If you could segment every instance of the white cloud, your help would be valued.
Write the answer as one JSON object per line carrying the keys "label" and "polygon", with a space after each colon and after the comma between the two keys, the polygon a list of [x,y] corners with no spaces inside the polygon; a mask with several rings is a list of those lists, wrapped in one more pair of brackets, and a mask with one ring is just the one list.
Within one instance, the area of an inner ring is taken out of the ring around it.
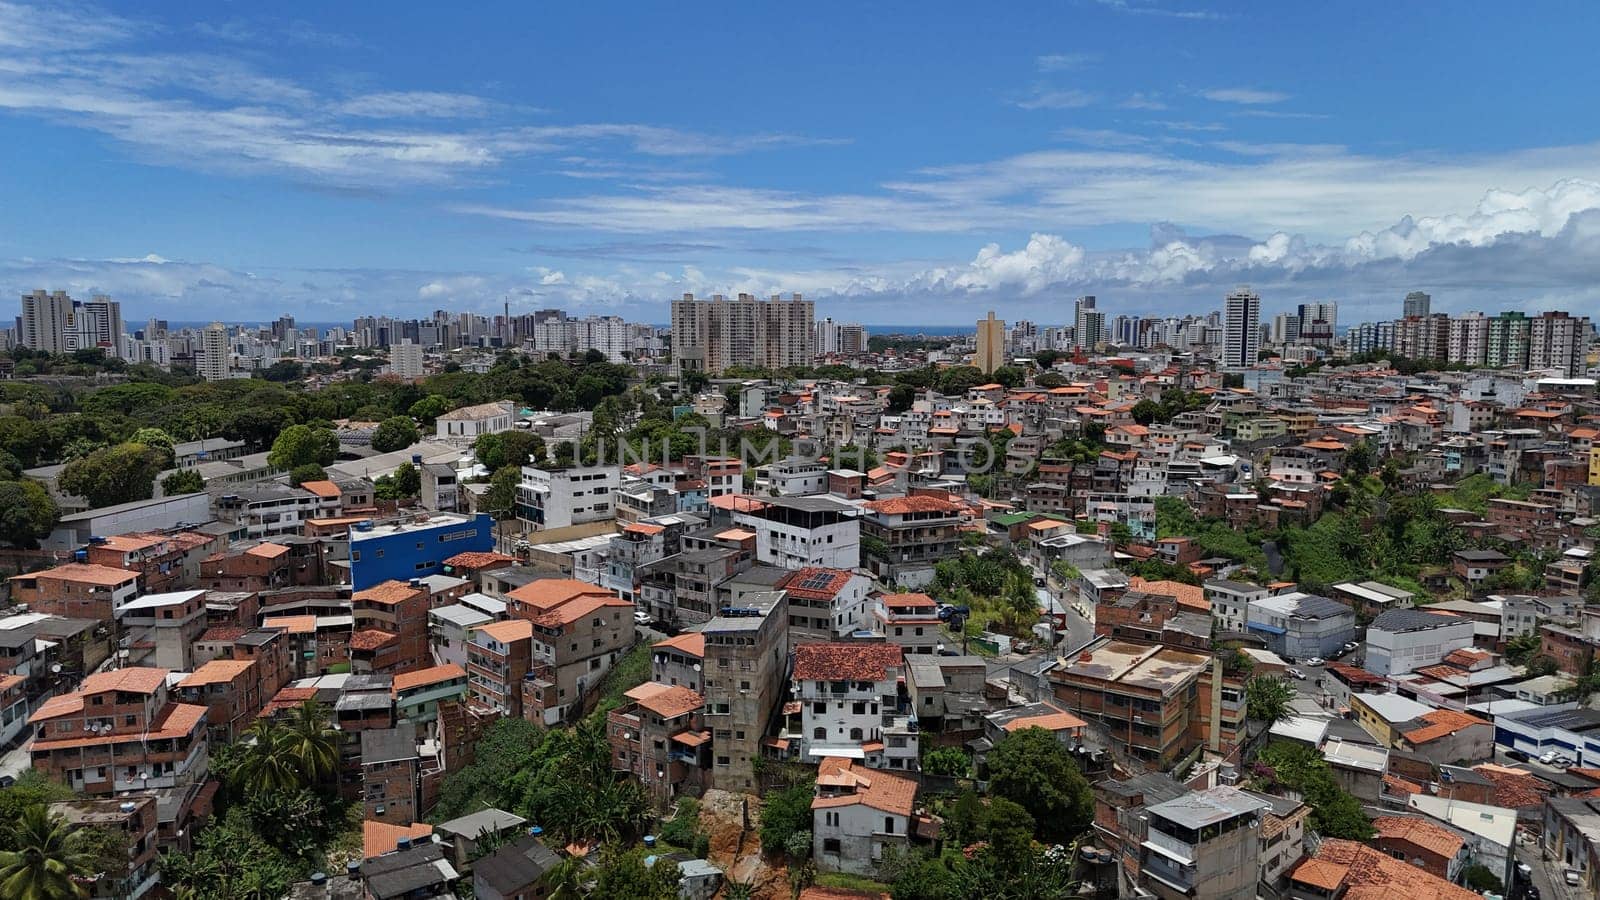
{"label": "white cloud", "polygon": [[482,98],[466,94],[426,91],[382,92],[354,97],[338,105],[337,110],[344,115],[367,118],[468,118],[482,116],[489,112],[490,104]]}
{"label": "white cloud", "polygon": [[1289,100],[1291,95],[1283,92],[1250,88],[1221,88],[1200,91],[1201,97],[1218,102],[1249,105],[1274,104]]}
{"label": "white cloud", "polygon": [[1098,61],[1099,55],[1090,53],[1065,53],[1036,56],[1036,66],[1040,72],[1055,72],[1071,70],[1081,68]]}
{"label": "white cloud", "polygon": [[1032,110],[1041,109],[1066,109],[1081,108],[1093,104],[1099,98],[1094,93],[1082,90],[1057,88],[1041,85],[1036,85],[1028,96],[1012,101],[1014,106],[1024,109]]}
{"label": "white cloud", "polygon": [[1167,103],[1160,99],[1159,95],[1140,92],[1136,92],[1130,95],[1118,104],[1121,108],[1156,111],[1168,109]]}
{"label": "white cloud", "polygon": [[1222,19],[1222,15],[1214,11],[1203,9],[1180,8],[1163,5],[1152,0],[1096,0],[1100,5],[1118,12],[1127,14],[1201,21]]}

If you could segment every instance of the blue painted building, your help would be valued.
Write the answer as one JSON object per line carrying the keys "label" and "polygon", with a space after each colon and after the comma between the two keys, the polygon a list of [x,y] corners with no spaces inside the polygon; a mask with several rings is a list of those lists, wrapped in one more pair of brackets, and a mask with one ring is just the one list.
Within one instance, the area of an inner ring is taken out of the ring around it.
{"label": "blue painted building", "polygon": [[422,519],[390,524],[361,523],[352,528],[350,534],[350,565],[353,590],[361,591],[387,580],[406,582],[411,579],[442,573],[444,560],[463,552],[485,552],[494,550],[495,542],[492,517],[484,513],[473,516],[437,513]]}

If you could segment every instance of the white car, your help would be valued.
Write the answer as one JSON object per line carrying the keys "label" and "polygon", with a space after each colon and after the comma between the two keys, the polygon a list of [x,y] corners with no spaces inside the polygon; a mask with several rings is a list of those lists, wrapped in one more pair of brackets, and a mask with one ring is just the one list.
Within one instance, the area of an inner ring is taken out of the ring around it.
{"label": "white car", "polygon": [[1305,680],[1305,674],[1300,669],[1292,667],[1286,668],[1286,673],[1291,677],[1298,680]]}
{"label": "white car", "polygon": [[1540,762],[1547,765],[1552,764],[1556,759],[1558,755],[1556,751],[1548,751],[1539,757]]}
{"label": "white car", "polygon": [[637,625],[644,626],[651,624],[653,620],[649,614],[643,611],[636,611],[634,614],[634,620]]}
{"label": "white car", "polygon": [[1303,660],[1305,665],[1315,667],[1324,665],[1325,661],[1322,657],[1313,657]]}

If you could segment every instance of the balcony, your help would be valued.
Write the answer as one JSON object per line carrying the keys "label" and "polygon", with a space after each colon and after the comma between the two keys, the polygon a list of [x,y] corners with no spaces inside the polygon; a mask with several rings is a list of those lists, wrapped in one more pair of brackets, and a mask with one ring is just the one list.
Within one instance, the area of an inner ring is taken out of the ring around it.
{"label": "balcony", "polygon": [[1195,857],[1195,847],[1183,840],[1151,828],[1147,832],[1145,846],[1155,849],[1169,858],[1180,860],[1186,864],[1192,865]]}

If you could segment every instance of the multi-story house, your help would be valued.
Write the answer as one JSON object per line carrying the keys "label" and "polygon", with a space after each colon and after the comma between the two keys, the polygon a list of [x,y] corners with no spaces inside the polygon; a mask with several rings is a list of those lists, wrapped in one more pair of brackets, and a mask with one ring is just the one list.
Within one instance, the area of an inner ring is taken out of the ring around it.
{"label": "multi-story house", "polygon": [[397,825],[410,825],[421,816],[421,761],[416,740],[416,726],[406,723],[393,728],[364,730],[360,732],[360,764],[362,776],[361,794],[365,809],[363,819]]}
{"label": "multi-story house", "polygon": [[548,579],[529,583],[512,593],[514,615],[532,622],[530,670],[523,683],[523,717],[552,726],[583,707],[588,693],[635,640],[634,603],[601,588],[563,579]]}
{"label": "multi-story house", "polygon": [[1380,675],[1402,675],[1423,667],[1439,664],[1452,651],[1473,646],[1475,627],[1470,619],[1427,612],[1420,609],[1396,609],[1382,614],[1369,623],[1366,634],[1366,652],[1363,668]]}
{"label": "multi-story house", "polygon": [[205,706],[174,702],[167,684],[168,669],[135,667],[93,674],[84,679],[78,690],[49,698],[29,718],[36,731],[30,750],[32,768],[86,796],[108,796],[124,792],[197,785],[204,780],[208,767],[208,712]]}
{"label": "multi-story house", "polygon": [[208,593],[203,590],[190,590],[159,594],[147,594],[123,604],[116,612],[117,622],[127,641],[130,657],[141,662],[147,660],[157,666],[180,671],[191,670],[194,664],[194,643],[207,628],[205,599]]}
{"label": "multi-story house", "polygon": [[224,488],[213,488],[213,509],[219,519],[239,526],[249,538],[263,538],[275,535],[300,534],[306,520],[316,516],[320,501],[316,494],[303,488],[275,482],[259,482],[246,485],[230,485]]}
{"label": "multi-story house", "polygon": [[419,578],[409,582],[386,581],[352,594],[351,604],[356,634],[374,631],[386,633],[393,638],[391,674],[426,667],[432,662],[429,650],[429,593]]}
{"label": "multi-story house", "polygon": [[178,694],[184,702],[207,707],[211,740],[228,743],[238,740],[254,719],[265,703],[259,692],[261,686],[254,660],[214,659],[197,668],[176,685]]}
{"label": "multi-story house", "polygon": [[912,779],[858,766],[848,759],[834,757],[821,760],[812,805],[813,829],[813,855],[819,869],[870,876],[878,874],[878,864],[892,851],[905,851],[911,839],[916,805],[917,782]]}
{"label": "multi-story house", "polygon": [[518,489],[516,507],[517,517],[534,530],[545,531],[612,519],[615,515],[615,493],[620,487],[620,468],[614,464],[553,469],[524,466]]}
{"label": "multi-story house", "polygon": [[49,805],[49,812],[74,832],[88,828],[109,833],[111,846],[122,852],[105,858],[117,861],[115,866],[97,874],[84,896],[96,900],[137,900],[150,894],[160,883],[159,872],[157,799],[152,796],[136,796],[123,799],[76,799],[54,802]]}
{"label": "multi-story house", "polygon": [[386,581],[403,581],[443,574],[447,560],[467,552],[488,552],[494,550],[494,522],[486,513],[471,516],[448,513],[434,513],[383,525],[367,521],[356,524],[350,531],[350,579],[354,589],[360,591]]}
{"label": "multi-story house", "polygon": [[479,625],[471,629],[471,636],[466,646],[466,664],[470,695],[474,701],[505,716],[522,718],[522,683],[532,667],[533,623],[522,618],[503,621]]}
{"label": "multi-story house", "polygon": [[1189,900],[1196,897],[1221,898],[1253,898],[1260,871],[1260,816],[1271,804],[1231,785],[1202,790],[1146,807],[1139,825],[1143,831],[1139,873],[1142,886],[1164,900]]}
{"label": "multi-story house", "polygon": [[928,594],[915,592],[878,594],[872,601],[871,627],[891,644],[899,646],[908,655],[931,655],[938,651],[941,635],[936,602]]}
{"label": "multi-story house", "polygon": [[962,507],[945,497],[910,495],[865,504],[866,515],[862,526],[865,563],[876,579],[884,583],[913,588],[920,587],[932,580],[934,564],[955,554],[959,547]]}
{"label": "multi-story house", "polygon": [[425,726],[438,720],[442,706],[463,700],[468,695],[468,675],[461,667],[454,665],[439,665],[410,671],[394,676],[391,682],[391,692],[394,702],[395,715],[398,721]]}
{"label": "multi-story house", "polygon": [[791,648],[805,642],[841,640],[868,625],[867,594],[871,587],[871,580],[865,576],[843,569],[808,567],[787,574],[776,586],[787,592],[789,607],[789,637]]}
{"label": "multi-story house", "polygon": [[746,594],[737,606],[724,609],[702,628],[705,657],[704,670],[705,724],[714,731],[712,785],[723,789],[748,791],[756,789],[755,761],[759,759],[768,721],[782,695],[788,655],[788,613],[786,596],[782,591]]}
{"label": "multi-story house", "polygon": [[71,618],[89,619],[102,622],[112,622],[115,612],[139,593],[139,576],[136,572],[87,563],[73,563],[34,573],[15,576],[9,579],[13,600],[28,607],[29,611]]}
{"label": "multi-story house", "polygon": [[707,548],[687,550],[646,565],[639,570],[640,588],[639,593],[640,607],[657,620],[682,624],[704,623],[714,616],[717,609],[717,585],[748,567],[751,561],[750,555],[742,550],[721,546],[712,546]]}
{"label": "multi-story house", "polygon": [[802,496],[826,492],[828,464],[815,459],[799,457],[792,457],[771,463],[756,470],[755,491],[758,496]]}
{"label": "multi-story house", "polygon": [[712,736],[702,725],[703,696],[690,688],[651,681],[626,691],[627,703],[607,715],[607,736],[612,752],[613,770],[630,773],[660,802],[686,790],[702,791],[711,764]]}
{"label": "multi-story house", "polygon": [[1296,660],[1334,656],[1355,637],[1356,613],[1351,607],[1325,597],[1293,591],[1251,601],[1248,605],[1246,630],[1265,639],[1267,648],[1287,659]]}
{"label": "multi-story house", "polygon": [[651,681],[673,686],[683,686],[698,692],[703,691],[704,677],[705,639],[702,632],[685,632],[652,644]]}
{"label": "multi-story house", "polygon": [[1131,756],[1166,766],[1201,744],[1204,730],[1198,699],[1201,681],[1214,662],[1210,655],[1182,649],[1098,638],[1046,673],[1057,702],[1084,720],[1100,723],[1109,737]]}
{"label": "multi-story house", "polygon": [[756,534],[756,561],[790,569],[814,566],[852,569],[860,564],[860,510],[851,504],[826,496],[753,498],[729,495],[719,498],[713,509],[728,501],[741,501],[730,505],[732,523]]}
{"label": "multi-story house", "polygon": [[708,499],[740,492],[742,486],[743,465],[741,460],[735,457],[724,457],[689,455],[684,458],[685,471],[688,478],[705,481]]}
{"label": "multi-story house", "polygon": [[1204,596],[1210,604],[1211,612],[1219,630],[1231,632],[1245,632],[1248,619],[1248,607],[1251,602],[1266,598],[1270,593],[1268,588],[1259,585],[1222,579],[1208,580],[1204,585]]}
{"label": "multi-story house", "polygon": [[791,750],[803,762],[811,763],[832,756],[862,759],[867,767],[917,771],[919,756],[918,730],[911,720],[909,698],[903,681],[908,675],[902,649],[893,643],[803,643],[795,649],[791,693],[800,704],[799,723],[786,723]]}

